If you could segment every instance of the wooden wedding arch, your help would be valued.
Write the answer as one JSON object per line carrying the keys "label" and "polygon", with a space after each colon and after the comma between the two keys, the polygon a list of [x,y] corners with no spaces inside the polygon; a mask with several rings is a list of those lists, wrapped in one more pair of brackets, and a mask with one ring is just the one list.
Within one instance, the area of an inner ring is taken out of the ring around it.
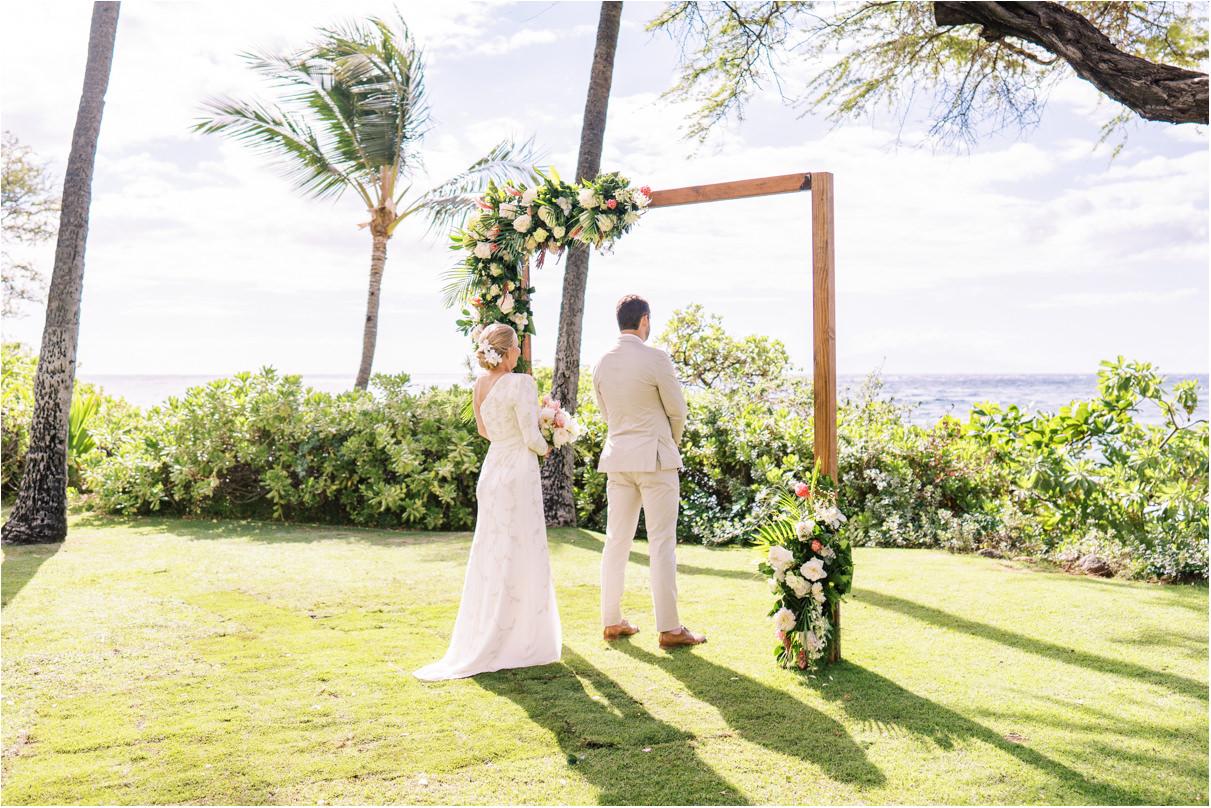
{"label": "wooden wedding arch", "polygon": [[[788,193],[811,192],[811,211],[813,302],[814,451],[822,472],[837,480],[835,287],[834,212],[833,174],[829,172],[810,172],[654,191],[648,209]],[[839,661],[841,628],[839,603],[832,614],[834,633],[829,652],[830,661]],[[529,359],[529,337],[523,343],[523,358]]]}

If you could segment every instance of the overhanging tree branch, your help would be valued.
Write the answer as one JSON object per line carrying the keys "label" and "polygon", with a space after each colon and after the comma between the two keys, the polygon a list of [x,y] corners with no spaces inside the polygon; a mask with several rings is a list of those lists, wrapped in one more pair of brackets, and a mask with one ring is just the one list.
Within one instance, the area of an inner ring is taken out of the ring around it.
{"label": "overhanging tree branch", "polygon": [[940,26],[974,24],[982,26],[980,37],[991,42],[1013,37],[1027,41],[1052,53],[1068,62],[1079,76],[1092,83],[1098,90],[1129,108],[1145,119],[1174,123],[1208,123],[1208,74],[1149,61],[1124,52],[1115,46],[1107,36],[1087,19],[1055,2],[934,2],[935,21]]}

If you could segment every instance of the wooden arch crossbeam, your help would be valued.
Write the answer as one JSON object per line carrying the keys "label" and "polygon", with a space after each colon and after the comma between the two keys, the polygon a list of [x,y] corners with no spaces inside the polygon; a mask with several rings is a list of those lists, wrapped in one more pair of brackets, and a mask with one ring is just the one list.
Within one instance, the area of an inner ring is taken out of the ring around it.
{"label": "wooden arch crossbeam", "polygon": [[828,172],[813,172],[653,191],[649,208],[665,207],[778,194],[810,191],[812,211],[813,331],[814,398],[814,450],[822,472],[837,480],[836,399],[836,367],[833,174]]}

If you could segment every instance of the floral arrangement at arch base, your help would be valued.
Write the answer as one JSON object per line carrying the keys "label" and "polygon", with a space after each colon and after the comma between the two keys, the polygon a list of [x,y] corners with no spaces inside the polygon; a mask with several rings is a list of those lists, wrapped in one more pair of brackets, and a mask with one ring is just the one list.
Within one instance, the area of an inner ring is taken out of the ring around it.
{"label": "floral arrangement at arch base", "polygon": [[534,187],[490,182],[488,191],[476,204],[480,211],[465,227],[452,235],[452,249],[466,253],[460,267],[453,272],[454,284],[446,289],[458,298],[465,294],[471,304],[456,325],[475,342],[486,325],[501,322],[514,328],[520,339],[535,332],[530,301],[535,287],[523,285],[523,269],[532,254],[537,253],[536,266],[541,267],[548,252],[558,258],[570,243],[576,242],[606,250],[635,224],[651,200],[649,187],[632,188],[627,179],[616,173],[600,175],[593,180],[573,185],[563,182],[552,169],[549,176],[536,170]]}
{"label": "floral arrangement at arch base", "polygon": [[852,550],[842,526],[847,520],[837,506],[835,491],[821,489],[818,466],[808,483],[795,483],[792,492],[784,493],[778,503],[775,517],[759,531],[763,553],[757,567],[766,577],[776,602],[770,612],[778,642],[774,649],[779,666],[815,671],[834,639],[833,617],[835,607],[850,590],[853,576]]}

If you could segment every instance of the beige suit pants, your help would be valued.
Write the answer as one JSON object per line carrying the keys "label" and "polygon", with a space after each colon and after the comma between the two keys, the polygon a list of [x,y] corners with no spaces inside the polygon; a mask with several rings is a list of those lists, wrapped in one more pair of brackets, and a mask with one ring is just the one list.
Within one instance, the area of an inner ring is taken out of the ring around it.
{"label": "beige suit pants", "polygon": [[641,509],[644,513],[649,543],[649,574],[657,632],[675,631],[680,627],[677,606],[676,571],[676,528],[679,505],[679,479],[677,470],[663,470],[652,472],[609,472],[607,476],[607,536],[602,556],[601,595],[602,620],[605,627],[622,622],[621,602],[626,568]]}

